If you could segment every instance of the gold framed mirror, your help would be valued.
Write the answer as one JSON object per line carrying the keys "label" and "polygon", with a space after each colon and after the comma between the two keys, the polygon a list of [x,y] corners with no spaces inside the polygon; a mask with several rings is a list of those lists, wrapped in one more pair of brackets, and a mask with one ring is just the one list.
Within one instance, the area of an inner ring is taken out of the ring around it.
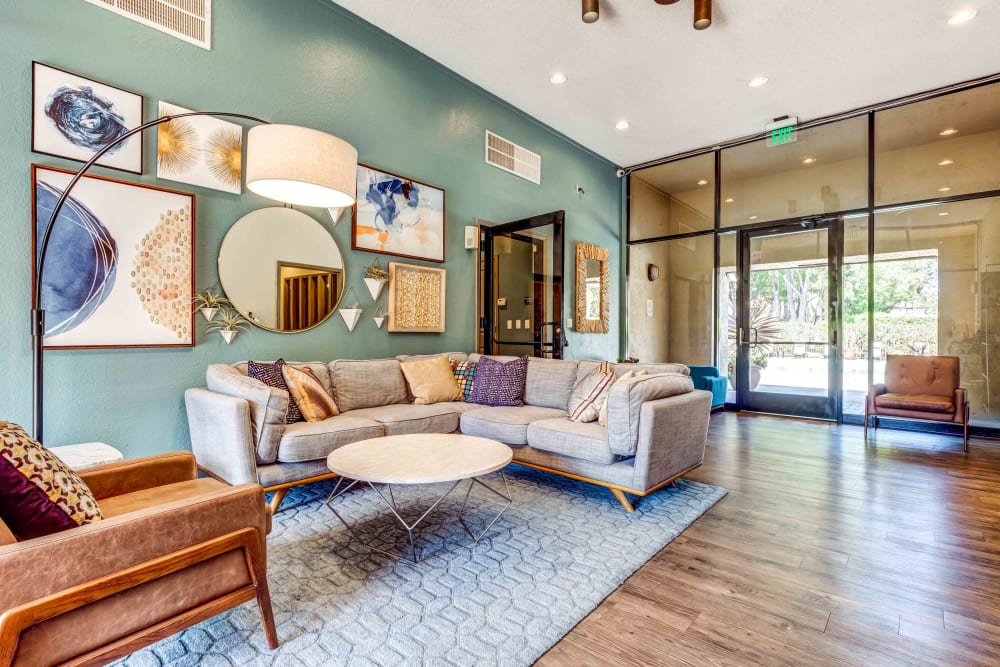
{"label": "gold framed mirror", "polygon": [[609,329],[609,309],[610,287],[609,253],[608,249],[587,243],[578,243],[576,247],[576,323],[575,330],[582,333],[607,333]]}

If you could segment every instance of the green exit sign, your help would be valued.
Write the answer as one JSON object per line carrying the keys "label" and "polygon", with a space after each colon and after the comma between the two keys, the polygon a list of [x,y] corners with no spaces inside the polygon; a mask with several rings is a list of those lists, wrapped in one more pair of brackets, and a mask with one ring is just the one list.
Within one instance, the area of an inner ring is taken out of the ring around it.
{"label": "green exit sign", "polygon": [[766,141],[768,147],[778,146],[797,142],[797,118],[783,118],[765,126]]}

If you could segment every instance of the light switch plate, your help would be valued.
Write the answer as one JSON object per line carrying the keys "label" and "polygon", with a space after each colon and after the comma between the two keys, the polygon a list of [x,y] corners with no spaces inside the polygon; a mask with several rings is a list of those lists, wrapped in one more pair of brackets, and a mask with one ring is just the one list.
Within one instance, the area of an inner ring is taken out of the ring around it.
{"label": "light switch plate", "polygon": [[505,327],[509,330],[513,328],[512,325],[512,320],[507,319],[506,325],[507,323],[507,327]]}
{"label": "light switch plate", "polygon": [[652,299],[648,299],[646,303],[646,311],[647,317],[653,317],[654,309],[654,303]]}
{"label": "light switch plate", "polygon": [[519,319],[517,320],[515,320],[515,329],[521,329],[521,320]]}

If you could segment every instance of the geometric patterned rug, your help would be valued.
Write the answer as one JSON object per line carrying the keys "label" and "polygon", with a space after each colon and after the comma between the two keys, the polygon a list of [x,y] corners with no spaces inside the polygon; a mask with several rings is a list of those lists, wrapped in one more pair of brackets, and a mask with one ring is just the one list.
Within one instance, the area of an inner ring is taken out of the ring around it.
{"label": "geometric patterned rug", "polygon": [[[606,489],[512,464],[504,470],[514,502],[478,544],[454,550],[415,565],[378,554],[357,542],[324,503],[334,484],[328,481],[288,492],[268,540],[269,583],[281,647],[271,652],[266,646],[255,602],[246,603],[115,663],[127,667],[207,665],[473,665],[524,666],[534,662],[638,569],[727,493],[721,488],[683,480],[636,502],[636,511],[628,515]],[[405,545],[405,535],[371,489],[356,487],[335,501],[338,511],[356,524],[356,531],[388,545]],[[462,485],[429,518],[419,535],[428,553],[460,544],[466,537],[455,517],[466,490]],[[397,502],[407,520],[412,520],[448,487],[394,487]],[[502,506],[502,500],[475,486],[464,515],[471,528],[484,527]],[[495,488],[502,485],[496,473],[485,479]]]}

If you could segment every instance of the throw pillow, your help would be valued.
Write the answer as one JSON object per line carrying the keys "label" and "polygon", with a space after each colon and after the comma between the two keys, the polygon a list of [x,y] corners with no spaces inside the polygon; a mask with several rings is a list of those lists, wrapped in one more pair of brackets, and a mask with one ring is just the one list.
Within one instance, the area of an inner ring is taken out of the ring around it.
{"label": "throw pillow", "polygon": [[424,405],[441,402],[458,401],[463,400],[464,396],[456,381],[448,355],[444,354],[430,359],[415,361],[401,362],[400,367],[407,382],[415,404]]}
{"label": "throw pillow", "polygon": [[283,363],[282,368],[283,377],[291,397],[290,411],[292,403],[296,406],[298,411],[307,422],[317,422],[340,414],[337,406],[313,371],[307,366],[298,367]]}
{"label": "throw pillow", "polygon": [[598,398],[606,393],[615,379],[609,362],[604,362],[578,381],[574,386],[568,402],[567,409],[570,421],[585,422],[593,422],[599,418],[600,406],[597,402]]}
{"label": "throw pillow", "polygon": [[0,421],[0,518],[19,540],[31,539],[100,520],[103,518],[95,497],[85,483],[55,455],[27,435],[23,428],[10,422]]}
{"label": "throw pillow", "polygon": [[599,409],[599,416],[598,421],[601,426],[607,426],[607,401],[608,395],[614,386],[627,380],[634,377],[643,376],[649,373],[645,370],[629,370],[620,377],[608,387],[607,391],[603,394]]}
{"label": "throw pillow", "polygon": [[[289,392],[289,389],[283,377],[282,368],[285,364],[284,359],[279,359],[273,363],[248,361],[248,376],[261,382],[268,386]],[[294,400],[290,400],[285,420],[287,424],[303,421],[303,417]]]}
{"label": "throw pillow", "polygon": [[453,375],[463,395],[463,400],[468,401],[472,389],[476,371],[477,363],[473,361],[458,361],[456,360],[451,362]]}
{"label": "throw pillow", "polygon": [[505,363],[485,356],[479,358],[473,383],[468,402],[491,406],[522,406],[529,357],[525,356]]}

